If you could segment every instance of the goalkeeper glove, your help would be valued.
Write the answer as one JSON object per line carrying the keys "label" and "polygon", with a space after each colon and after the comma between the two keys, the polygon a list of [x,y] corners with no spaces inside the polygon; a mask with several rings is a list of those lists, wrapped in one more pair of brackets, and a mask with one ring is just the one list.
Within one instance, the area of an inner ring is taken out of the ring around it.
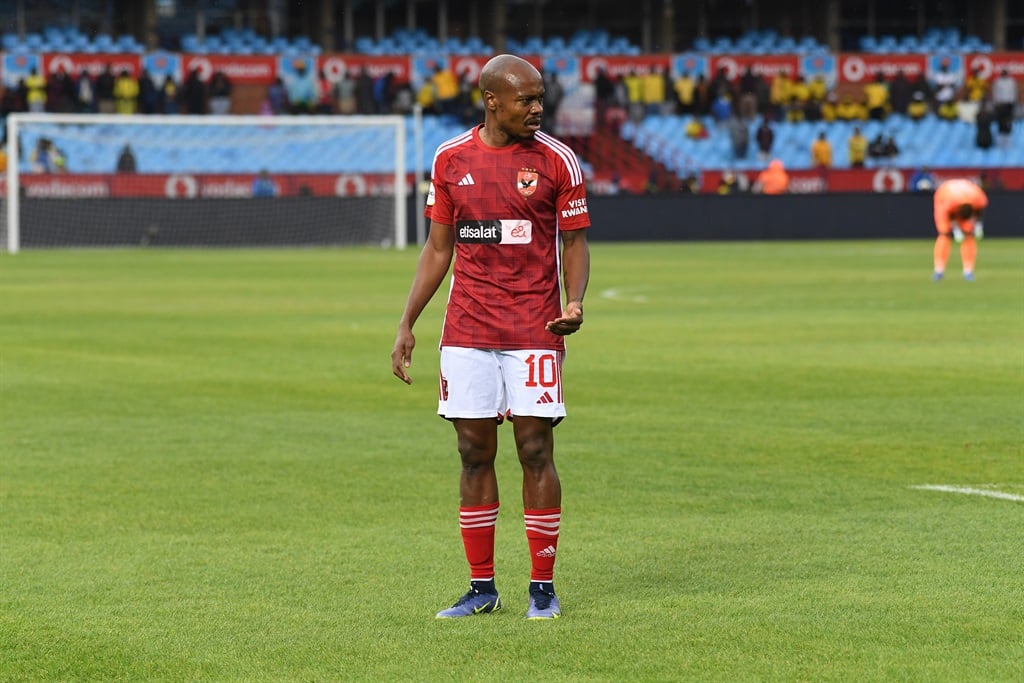
{"label": "goalkeeper glove", "polygon": [[963,242],[964,238],[964,234],[959,226],[954,224],[952,229],[953,235],[955,242],[959,243]]}
{"label": "goalkeeper glove", "polygon": [[980,219],[975,222],[973,233],[976,240],[981,240],[984,236],[983,223]]}

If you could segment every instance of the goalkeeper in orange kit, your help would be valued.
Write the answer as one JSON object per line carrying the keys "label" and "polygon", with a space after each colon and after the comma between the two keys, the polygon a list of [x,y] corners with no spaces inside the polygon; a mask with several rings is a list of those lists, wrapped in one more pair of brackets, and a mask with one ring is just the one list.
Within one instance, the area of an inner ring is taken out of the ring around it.
{"label": "goalkeeper in orange kit", "polygon": [[938,235],[934,248],[934,270],[932,279],[938,281],[943,278],[953,239],[960,244],[960,252],[964,280],[974,281],[974,270],[977,252],[977,241],[983,237],[982,215],[988,204],[987,194],[974,182],[964,179],[951,179],[940,184],[934,194],[934,218]]}

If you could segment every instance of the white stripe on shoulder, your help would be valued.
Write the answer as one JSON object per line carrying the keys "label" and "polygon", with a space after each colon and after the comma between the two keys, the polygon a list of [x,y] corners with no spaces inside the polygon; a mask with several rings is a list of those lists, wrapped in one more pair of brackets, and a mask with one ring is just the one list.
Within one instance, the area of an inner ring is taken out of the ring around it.
{"label": "white stripe on shoulder", "polygon": [[583,182],[583,173],[575,153],[568,145],[545,133],[538,131],[534,136],[537,141],[553,150],[564,162],[570,175],[571,183],[575,187]]}
{"label": "white stripe on shoulder", "polygon": [[431,163],[431,177],[434,177],[434,165],[439,155],[445,151],[460,146],[468,141],[472,140],[473,128],[460,134],[441,143],[437,148]]}

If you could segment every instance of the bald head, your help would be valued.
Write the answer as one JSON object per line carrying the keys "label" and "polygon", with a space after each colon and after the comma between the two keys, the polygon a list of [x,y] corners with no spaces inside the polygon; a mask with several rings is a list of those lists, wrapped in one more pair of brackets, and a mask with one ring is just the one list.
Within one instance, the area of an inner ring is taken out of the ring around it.
{"label": "bald head", "polygon": [[517,56],[509,54],[504,54],[493,57],[485,64],[481,71],[479,85],[481,91],[499,92],[508,87],[516,89],[535,79],[542,82],[542,77],[535,67],[525,60]]}

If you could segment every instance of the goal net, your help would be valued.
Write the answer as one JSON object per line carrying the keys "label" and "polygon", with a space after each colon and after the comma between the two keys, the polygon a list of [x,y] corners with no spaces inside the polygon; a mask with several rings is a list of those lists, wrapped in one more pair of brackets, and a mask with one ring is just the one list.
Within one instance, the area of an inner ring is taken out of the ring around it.
{"label": "goal net", "polygon": [[404,247],[407,242],[407,196],[409,188],[405,117],[398,116],[209,116],[16,114],[7,117],[8,169],[2,194],[4,219],[0,224],[0,246],[13,253],[22,248],[110,246],[278,246],[367,245]]}

